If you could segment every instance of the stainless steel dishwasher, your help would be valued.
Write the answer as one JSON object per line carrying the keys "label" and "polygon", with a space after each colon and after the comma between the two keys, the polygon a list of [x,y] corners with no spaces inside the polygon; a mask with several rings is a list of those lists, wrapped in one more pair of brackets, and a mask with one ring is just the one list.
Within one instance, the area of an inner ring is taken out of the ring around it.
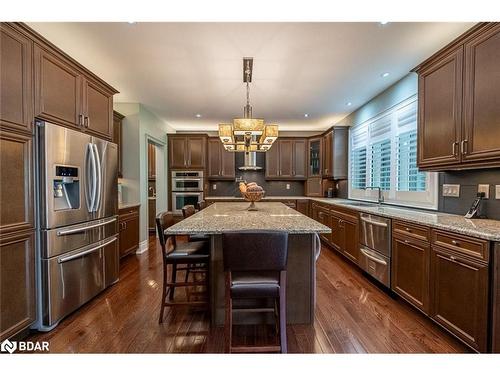
{"label": "stainless steel dishwasher", "polygon": [[390,287],[391,253],[391,219],[369,214],[360,213],[360,243],[359,266],[375,278],[388,287]]}

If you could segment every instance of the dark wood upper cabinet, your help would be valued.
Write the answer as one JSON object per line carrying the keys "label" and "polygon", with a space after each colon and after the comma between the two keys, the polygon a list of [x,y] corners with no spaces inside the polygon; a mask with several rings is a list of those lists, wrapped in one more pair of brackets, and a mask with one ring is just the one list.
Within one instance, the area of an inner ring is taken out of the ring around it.
{"label": "dark wood upper cabinet", "polygon": [[307,140],[300,138],[283,138],[277,140],[270,150],[266,152],[266,179],[283,180],[302,180],[306,179],[307,171]]}
{"label": "dark wood upper cabinet", "polygon": [[200,169],[205,169],[206,144],[206,136],[188,136],[187,139],[187,165],[189,168]]}
{"label": "dark wood upper cabinet", "polygon": [[488,265],[484,262],[477,261],[449,250],[433,245],[431,253],[431,294],[432,298],[431,315],[435,320],[478,351],[485,352],[487,348],[488,302],[489,287],[488,282]]}
{"label": "dark wood upper cabinet", "polygon": [[430,243],[415,239],[412,235],[393,234],[392,249],[391,268],[392,266],[391,289],[411,304],[425,313],[429,313],[429,279],[430,273],[429,269],[430,255]]}
{"label": "dark wood upper cabinet", "polygon": [[118,177],[121,178],[123,177],[122,156],[122,140],[123,128],[122,130],[124,116],[118,112],[114,111],[113,114],[113,142],[118,145]]}
{"label": "dark wood upper cabinet", "polygon": [[208,178],[214,180],[235,179],[235,153],[231,152],[225,150],[219,138],[213,137],[209,138],[207,143],[208,155],[207,170]]}
{"label": "dark wood upper cabinet", "polygon": [[500,78],[498,67],[500,63],[500,23],[483,23],[477,25],[420,65],[414,70],[419,74],[418,167],[423,170],[450,170],[500,166],[500,129],[498,125],[500,120]]}
{"label": "dark wood upper cabinet", "polygon": [[419,97],[418,155],[419,167],[443,164],[450,165],[460,162],[461,117],[462,99],[462,69],[463,51],[460,47],[419,73],[418,87]]}
{"label": "dark wood upper cabinet", "polygon": [[171,135],[169,138],[169,167],[175,169],[205,169],[205,165],[207,137],[203,135]]}
{"label": "dark wood upper cabinet", "polygon": [[8,233],[34,229],[34,200],[33,189],[34,181],[32,159],[32,151],[33,147],[32,136],[27,134],[23,135],[2,130],[0,134],[0,178],[2,182],[2,187],[0,190],[0,235]]}
{"label": "dark wood upper cabinet", "polygon": [[323,159],[322,161],[323,154],[322,149],[323,143],[322,138],[312,138],[308,140],[308,149],[307,162],[308,166],[307,177],[320,177],[322,174],[322,165]]}
{"label": "dark wood upper cabinet", "polygon": [[281,140],[278,142],[279,154],[279,176],[285,178],[293,178],[293,167],[294,169],[293,160],[293,140]]}
{"label": "dark wood upper cabinet", "polygon": [[33,86],[32,71],[32,41],[22,34],[7,24],[0,23],[0,59],[1,63],[0,76],[0,91],[3,93],[0,96],[0,127],[30,132],[32,131],[33,112],[32,105]]}
{"label": "dark wood upper cabinet", "polygon": [[50,52],[35,44],[34,51],[35,91],[35,116],[50,121],[79,129],[83,126],[83,112],[81,96],[82,92],[82,77],[77,68],[60,56],[54,53]]}
{"label": "dark wood upper cabinet", "polygon": [[348,161],[348,127],[335,127],[323,136],[323,164],[322,173],[323,177],[334,179],[347,179],[348,173],[347,161]]}
{"label": "dark wood upper cabinet", "polygon": [[179,137],[169,136],[169,164],[170,168],[186,168],[186,160],[187,146],[185,137]]}
{"label": "dark wood upper cabinet", "polygon": [[280,160],[279,143],[279,139],[272,146],[265,154],[265,163],[266,161],[265,176],[267,178],[275,178],[279,177],[279,166]]}
{"label": "dark wood upper cabinet", "polygon": [[36,319],[35,280],[35,258],[34,231],[28,231],[26,232],[19,232],[0,237],[0,256],[1,262],[0,285],[0,332],[0,342],[8,338],[20,331],[28,327]]}
{"label": "dark wood upper cabinet", "polygon": [[479,34],[465,44],[465,69],[464,102],[464,145],[463,160],[468,161],[480,160],[485,162],[490,159],[500,160],[500,23]]}
{"label": "dark wood upper cabinet", "polygon": [[325,177],[333,177],[333,131],[330,131],[323,136],[323,170],[322,175]]}
{"label": "dark wood upper cabinet", "polygon": [[92,134],[103,138],[112,139],[113,133],[113,120],[112,116],[113,110],[113,93],[108,91],[103,87],[87,79],[83,81],[83,96],[84,116],[84,121],[83,123],[85,130]]}

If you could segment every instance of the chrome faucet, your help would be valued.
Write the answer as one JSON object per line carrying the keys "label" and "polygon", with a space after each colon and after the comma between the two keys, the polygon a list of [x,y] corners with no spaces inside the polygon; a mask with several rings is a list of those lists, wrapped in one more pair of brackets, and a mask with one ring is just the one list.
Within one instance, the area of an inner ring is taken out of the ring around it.
{"label": "chrome faucet", "polygon": [[380,186],[366,186],[365,189],[378,189],[378,203],[379,205],[384,202],[384,198],[382,190]]}

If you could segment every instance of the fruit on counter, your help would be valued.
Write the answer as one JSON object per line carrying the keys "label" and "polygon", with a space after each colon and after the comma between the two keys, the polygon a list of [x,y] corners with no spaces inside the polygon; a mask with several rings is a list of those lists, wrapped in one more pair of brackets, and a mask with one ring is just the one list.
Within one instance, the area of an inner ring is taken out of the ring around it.
{"label": "fruit on counter", "polygon": [[247,184],[240,182],[239,187],[240,192],[244,194],[247,192],[258,192],[263,191],[263,188],[256,183],[255,182],[251,182]]}
{"label": "fruit on counter", "polygon": [[240,182],[239,185],[239,189],[241,193],[246,193],[247,189],[247,187],[245,183],[244,182]]}

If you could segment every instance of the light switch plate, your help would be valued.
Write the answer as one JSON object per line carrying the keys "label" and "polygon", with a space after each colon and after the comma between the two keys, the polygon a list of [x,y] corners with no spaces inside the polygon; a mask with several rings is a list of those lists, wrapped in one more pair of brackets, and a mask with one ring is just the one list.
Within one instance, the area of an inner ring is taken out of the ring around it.
{"label": "light switch plate", "polygon": [[478,193],[483,192],[485,193],[485,199],[489,199],[489,184],[479,184],[478,187]]}
{"label": "light switch plate", "polygon": [[289,190],[290,188],[290,184],[286,184],[286,189]]}
{"label": "light switch plate", "polygon": [[496,199],[500,199],[500,185],[495,185],[495,197]]}
{"label": "light switch plate", "polygon": [[213,190],[216,190],[217,189],[217,185],[215,184],[213,184]]}
{"label": "light switch plate", "polygon": [[459,197],[460,195],[460,185],[458,184],[443,184],[442,195],[444,197]]}

